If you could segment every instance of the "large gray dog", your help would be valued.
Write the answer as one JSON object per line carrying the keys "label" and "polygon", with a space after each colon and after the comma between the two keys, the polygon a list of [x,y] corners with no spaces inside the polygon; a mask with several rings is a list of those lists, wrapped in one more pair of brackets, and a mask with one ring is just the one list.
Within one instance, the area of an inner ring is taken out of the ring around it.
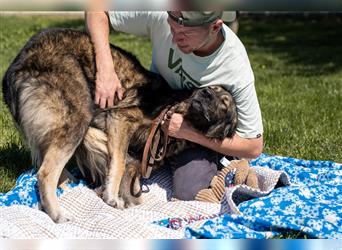
{"label": "large gray dog", "polygon": [[[160,77],[144,69],[134,56],[115,46],[111,46],[112,55],[115,69],[126,91],[123,99],[113,109],[101,110],[95,106],[93,102],[95,83],[95,69],[94,50],[89,37],[85,32],[67,29],[48,29],[32,37],[22,49],[9,67],[3,79],[3,89],[4,99],[14,119],[24,133],[31,151],[34,164],[39,168],[38,177],[40,195],[43,208],[55,222],[65,222],[71,218],[62,211],[57,202],[56,189],[61,174],[67,162],[75,154],[80,169],[86,175],[104,186],[103,197],[104,201],[114,207],[121,208],[139,203],[140,199],[130,196],[132,185],[134,193],[140,186],[139,177],[142,152],[149,133],[152,121],[166,106],[174,106],[176,112],[182,113],[191,125],[209,137],[222,139],[233,135],[237,121],[236,108],[231,95],[220,87],[213,87],[196,90],[192,92],[186,91],[178,92],[169,88],[168,84]],[[172,140],[167,157],[183,149],[186,144]]]}

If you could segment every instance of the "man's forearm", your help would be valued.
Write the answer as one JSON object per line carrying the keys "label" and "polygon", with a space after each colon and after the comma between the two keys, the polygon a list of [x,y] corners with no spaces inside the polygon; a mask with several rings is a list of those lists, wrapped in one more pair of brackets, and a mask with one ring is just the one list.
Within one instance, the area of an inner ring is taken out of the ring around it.
{"label": "man's forearm", "polygon": [[225,155],[240,157],[245,158],[255,158],[259,156],[262,152],[263,148],[263,137],[252,139],[246,139],[241,137],[236,134],[230,139],[226,137],[223,141],[215,139],[208,138],[201,134],[195,131],[192,131],[188,133],[187,139],[193,142],[201,145],[208,148]]}
{"label": "man's forearm", "polygon": [[111,55],[110,51],[109,40],[109,23],[108,18],[105,12],[86,12],[86,17],[87,29],[91,36],[92,42],[93,42],[96,54],[97,69],[98,71],[104,68],[113,68]]}

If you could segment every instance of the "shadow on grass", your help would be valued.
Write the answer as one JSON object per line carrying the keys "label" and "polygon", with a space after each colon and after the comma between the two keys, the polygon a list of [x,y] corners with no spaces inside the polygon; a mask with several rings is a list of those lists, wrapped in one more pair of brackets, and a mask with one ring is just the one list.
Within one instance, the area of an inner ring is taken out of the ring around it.
{"label": "shadow on grass", "polygon": [[241,17],[241,27],[239,35],[242,39],[246,47],[250,50],[273,53],[283,59],[287,65],[286,66],[300,67],[302,75],[317,75],[334,73],[342,69],[342,57],[337,55],[342,55],[342,37],[341,33],[342,27],[342,18],[338,16],[323,16],[315,18],[295,17],[245,17]]}
{"label": "shadow on grass", "polygon": [[22,172],[31,168],[32,168],[32,164],[30,155],[30,151],[24,148],[19,148],[18,145],[12,144],[8,146],[8,147],[0,149],[0,156],[1,168],[8,169],[11,174],[12,175],[17,176],[22,173]]}
{"label": "shadow on grass", "polygon": [[[7,147],[0,149],[0,171],[6,176],[2,179],[0,179],[3,183],[0,183],[0,192],[6,192],[12,187],[14,183],[13,181],[17,179],[22,173],[35,167],[32,164],[30,151],[26,148],[19,148],[16,144],[12,144]],[[67,164],[66,167],[70,172],[73,169],[77,168],[76,160],[73,156]],[[10,180],[6,183],[5,179]]]}
{"label": "shadow on grass", "polygon": [[30,153],[27,149],[20,148],[16,145],[12,144],[7,147],[0,149],[0,177],[1,175],[0,182],[0,193],[9,191],[14,185],[14,181],[18,178],[20,174],[32,168]]}

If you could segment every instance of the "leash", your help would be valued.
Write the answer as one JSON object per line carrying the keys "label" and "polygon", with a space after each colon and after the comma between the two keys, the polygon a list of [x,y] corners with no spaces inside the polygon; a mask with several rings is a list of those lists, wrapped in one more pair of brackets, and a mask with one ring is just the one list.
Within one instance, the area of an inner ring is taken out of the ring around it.
{"label": "leash", "polygon": [[[152,122],[151,129],[147,140],[145,145],[142,159],[141,166],[142,177],[146,179],[150,177],[151,172],[153,168],[153,164],[156,162],[162,161],[165,156],[169,139],[168,133],[165,133],[161,128],[163,122],[170,120],[174,111],[175,107],[166,107]],[[163,140],[164,144],[160,148],[159,146],[161,138],[161,134],[163,134]]]}
{"label": "leash", "polygon": [[[169,142],[169,138],[168,134],[161,130],[161,126],[163,122],[171,120],[171,118],[175,110],[175,106],[171,107],[169,106],[160,112],[157,118],[152,121],[151,129],[147,140],[145,144],[141,166],[142,178],[148,179],[152,171],[154,163],[162,161],[166,154],[168,142]],[[107,113],[114,110],[121,108],[130,108],[137,107],[137,105],[130,105],[122,106],[116,105],[110,108],[100,109],[96,110],[94,116],[95,116],[103,112]],[[163,136],[163,143],[162,147],[159,147],[160,142],[161,138],[161,133]]]}
{"label": "leash", "polygon": [[135,105],[125,105],[119,106],[121,105],[115,105],[111,107],[100,109],[101,108],[96,108],[94,112],[93,116],[96,116],[100,114],[101,113],[107,113],[114,110],[121,109],[134,108],[139,106],[137,105],[133,104]]}

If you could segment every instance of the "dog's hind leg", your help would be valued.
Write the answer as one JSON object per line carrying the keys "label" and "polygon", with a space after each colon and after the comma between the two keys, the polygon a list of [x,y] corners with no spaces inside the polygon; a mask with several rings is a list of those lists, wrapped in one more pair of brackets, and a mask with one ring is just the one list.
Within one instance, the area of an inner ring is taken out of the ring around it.
{"label": "dog's hind leg", "polygon": [[42,207],[55,222],[64,222],[68,220],[68,216],[64,215],[59,206],[57,200],[56,192],[57,184],[63,169],[77,147],[81,142],[88,129],[92,116],[90,105],[92,101],[87,85],[85,81],[72,79],[70,75],[56,74],[51,73],[46,76],[42,73],[39,79],[33,78],[29,79],[25,82],[18,82],[20,85],[18,111],[19,117],[18,122],[24,133],[31,151],[33,161],[39,170],[37,176]]}
{"label": "dog's hind leg", "polygon": [[66,120],[66,122],[60,122],[56,128],[50,131],[41,139],[41,143],[39,145],[42,160],[37,175],[42,208],[46,211],[53,221],[60,223],[69,221],[72,218],[62,211],[57,201],[56,189],[61,176],[62,171],[69,160],[73,155],[85,134],[85,129],[88,123],[87,120],[80,117],[80,119],[73,122]]}
{"label": "dog's hind leg", "polygon": [[52,219],[54,221],[57,223],[61,223],[66,222],[72,219],[70,215],[68,215],[62,210],[58,204],[56,192],[57,184],[65,165],[74,153],[75,147],[73,148],[67,147],[61,148],[50,146],[44,155],[42,164],[39,169],[38,174],[38,182],[40,193],[41,204],[43,208]]}

